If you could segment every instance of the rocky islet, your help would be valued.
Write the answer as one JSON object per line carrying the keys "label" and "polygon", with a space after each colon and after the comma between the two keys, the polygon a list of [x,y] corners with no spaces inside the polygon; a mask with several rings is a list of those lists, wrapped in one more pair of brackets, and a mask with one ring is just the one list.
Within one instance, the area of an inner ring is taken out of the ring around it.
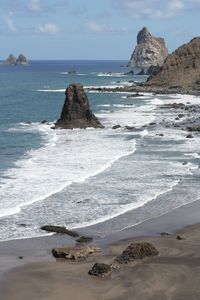
{"label": "rocky islet", "polygon": [[65,100],[61,114],[60,118],[59,119],[55,124],[55,128],[61,128],[66,129],[81,128],[83,129],[89,127],[98,128],[102,128],[104,127],[90,109],[88,98],[86,94],[82,85],[75,83],[77,84],[70,84],[67,88],[65,92],[66,97]]}

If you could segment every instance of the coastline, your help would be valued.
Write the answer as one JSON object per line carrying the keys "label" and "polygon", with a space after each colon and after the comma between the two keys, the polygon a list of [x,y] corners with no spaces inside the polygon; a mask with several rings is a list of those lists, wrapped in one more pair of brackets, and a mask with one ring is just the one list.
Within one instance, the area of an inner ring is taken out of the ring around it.
{"label": "coastline", "polygon": [[86,88],[87,91],[104,92],[110,92],[115,93],[119,92],[121,93],[125,92],[132,93],[148,93],[164,95],[171,95],[178,94],[182,95],[185,94],[189,95],[198,96],[200,95],[200,90],[198,86],[185,87],[171,86],[156,86],[146,83],[143,82],[141,83],[136,82],[131,85],[123,87],[117,87],[113,88],[107,87],[109,88],[104,87],[100,87]]}
{"label": "coastline", "polygon": [[[200,243],[198,237],[200,230],[199,215],[200,203],[200,199],[196,201],[177,208],[169,212],[159,216],[142,222],[134,226],[123,229],[104,236],[98,236],[98,228],[104,226],[110,226],[113,220],[112,219],[105,222],[82,228],[76,230],[85,235],[92,235],[94,232],[94,245],[99,246],[102,250],[102,254],[95,254],[82,263],[60,262],[56,262],[51,253],[52,248],[75,244],[75,240],[65,235],[54,235],[35,238],[6,241],[0,243],[0,288],[3,292],[3,296],[2,300],[13,299],[27,300],[40,299],[56,300],[67,299],[99,299],[130,299],[132,292],[137,292],[133,289],[126,295],[126,285],[138,284],[139,288],[144,290],[143,281],[149,286],[155,283],[146,278],[146,271],[152,273],[156,284],[161,286],[161,289],[147,299],[161,299],[162,292],[170,288],[173,279],[181,285],[182,273],[188,274],[190,281],[195,281],[191,285],[190,292],[192,292],[197,285],[196,278],[199,279],[199,269],[194,271],[193,266],[199,267],[200,259],[197,252],[198,247]],[[149,241],[155,243],[158,247],[162,257],[142,261],[121,270],[119,272],[115,271],[111,280],[97,279],[90,278],[87,274],[88,270],[97,260],[109,262],[114,258],[114,255],[119,254],[130,242],[135,240],[140,241]],[[170,264],[167,282],[161,283],[158,278],[166,272],[166,264]],[[176,238],[176,233],[186,236],[186,240],[178,242]],[[124,217],[135,217],[132,210],[122,215]],[[10,285],[19,293],[16,297],[9,289]],[[138,294],[136,300],[145,299],[146,296]],[[161,232],[167,232],[171,235],[165,237],[161,237]],[[135,269],[140,279],[139,283],[134,276]],[[23,292],[20,281],[25,282]],[[195,300],[200,293],[189,298]],[[162,299],[169,299],[169,295],[167,290],[166,297]],[[119,221],[121,216],[117,216],[115,222]],[[55,293],[51,293],[53,285],[55,288]],[[93,289],[88,288],[95,282]],[[133,276],[133,281],[130,281],[129,276]],[[102,298],[97,295],[103,292]],[[28,280],[34,285],[30,287]],[[80,282],[81,282],[80,290],[77,292]],[[66,291],[70,292],[68,295],[66,299]],[[191,238],[190,240],[190,236],[195,239],[195,243]],[[190,272],[195,272],[190,277]],[[54,286],[52,279],[56,281]],[[121,280],[123,287],[119,284]],[[182,246],[187,247],[186,251]],[[110,289],[115,289],[111,293]],[[188,272],[187,267],[191,268]],[[179,299],[171,297],[170,299]],[[174,293],[175,290],[169,292]]]}
{"label": "coastline", "polygon": [[[197,288],[197,283],[200,277],[200,258],[198,249],[200,244],[199,234],[200,230],[199,215],[200,201],[198,201],[188,204],[166,214],[103,238],[95,238],[93,244],[101,247],[102,252],[88,257],[86,261],[82,262],[55,261],[51,254],[52,247],[59,247],[69,244],[74,244],[74,240],[68,236],[60,235],[56,235],[29,239],[8,241],[0,243],[1,267],[0,288],[3,294],[2,300],[12,299],[19,300],[36,299],[94,299],[131,299],[132,292],[136,293],[136,300],[147,299],[142,289],[147,293],[147,287],[149,287],[149,294],[148,299],[161,299],[162,289],[166,294],[162,299],[168,299],[170,293],[180,293],[180,286],[184,294],[186,288],[192,283],[191,287],[187,291],[191,293],[190,299],[195,299],[200,293]],[[114,270],[112,276],[108,278],[96,278],[90,277],[87,273],[94,263],[98,261],[109,263],[133,241],[141,242],[143,241],[152,243],[156,246],[160,253],[158,257],[148,258],[123,266],[118,270]],[[159,290],[155,292],[155,287],[150,287],[154,280],[160,284]],[[185,240],[179,241],[176,238],[178,234],[183,236]],[[4,260],[4,265],[9,262],[7,270],[3,269],[2,260]],[[185,287],[182,286],[183,276],[186,280]],[[161,232],[167,232],[170,234],[162,237]],[[172,279],[175,280],[173,289],[170,291],[170,286],[173,286]],[[134,286],[136,282],[138,287],[137,292]],[[19,254],[23,256],[23,260],[18,258]],[[172,294],[170,299],[180,299],[174,298]],[[85,233],[84,227],[81,232]],[[131,281],[134,285],[130,286]]]}
{"label": "coastline", "polygon": [[[200,200],[184,205],[157,217],[147,220],[135,225],[113,233],[103,237],[94,236],[93,245],[101,247],[103,252],[107,252],[107,249],[113,244],[134,238],[153,237],[159,237],[162,232],[166,232],[173,234],[179,230],[181,230],[185,227],[200,223],[199,213],[200,207]],[[65,245],[74,245],[75,241],[72,237],[65,235],[54,234],[39,237],[4,241],[0,242],[0,280],[3,274],[12,269],[23,265],[36,262],[55,261],[51,254],[52,247],[61,247]],[[105,223],[103,222],[92,226],[78,229],[75,229],[81,234],[86,235],[91,234],[92,231]],[[23,260],[18,258],[23,255]]]}

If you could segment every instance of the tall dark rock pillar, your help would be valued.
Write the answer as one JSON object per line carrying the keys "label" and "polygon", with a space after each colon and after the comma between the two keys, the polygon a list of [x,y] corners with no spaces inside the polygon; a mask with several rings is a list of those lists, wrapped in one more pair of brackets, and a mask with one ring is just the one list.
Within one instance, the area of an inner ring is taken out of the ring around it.
{"label": "tall dark rock pillar", "polygon": [[98,119],[91,111],[89,106],[89,102],[86,94],[84,90],[82,85],[78,84],[70,84],[66,90],[65,93],[66,96],[64,105],[61,114],[60,119],[56,122],[55,126],[58,128],[70,129],[75,128],[85,128],[90,127],[99,128],[103,128],[103,126]]}

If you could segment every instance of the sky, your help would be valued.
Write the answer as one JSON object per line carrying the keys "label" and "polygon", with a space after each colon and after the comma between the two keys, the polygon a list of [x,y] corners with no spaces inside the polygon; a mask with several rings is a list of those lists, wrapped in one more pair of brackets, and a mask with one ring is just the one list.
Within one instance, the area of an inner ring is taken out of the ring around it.
{"label": "sky", "polygon": [[29,59],[101,59],[128,60],[136,44],[136,35],[145,25],[154,36],[164,37],[170,53],[183,44],[189,41],[196,36],[200,36],[200,0],[0,0],[0,60],[5,59],[11,52],[17,57],[21,52]]}

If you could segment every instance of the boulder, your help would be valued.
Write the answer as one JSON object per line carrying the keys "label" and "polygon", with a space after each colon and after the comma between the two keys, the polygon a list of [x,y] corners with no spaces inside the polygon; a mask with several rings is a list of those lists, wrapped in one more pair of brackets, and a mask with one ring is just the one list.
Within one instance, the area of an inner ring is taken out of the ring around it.
{"label": "boulder", "polygon": [[111,128],[113,129],[117,129],[121,128],[121,125],[115,125]]}
{"label": "boulder", "polygon": [[103,128],[103,126],[98,119],[91,111],[89,106],[89,102],[86,94],[84,90],[82,85],[78,84],[70,84],[66,90],[65,93],[66,96],[65,101],[60,118],[55,124],[55,128],[73,129],[74,128],[85,128],[90,127],[99,128]]}
{"label": "boulder", "polygon": [[133,98],[140,97],[144,96],[144,94],[138,93],[134,93],[136,94],[127,95],[127,98]]}
{"label": "boulder", "polygon": [[105,277],[111,275],[112,269],[111,265],[110,265],[103,263],[95,263],[91,270],[89,270],[88,274],[94,276],[101,277]]}
{"label": "boulder", "polygon": [[115,261],[121,264],[127,264],[127,263],[138,259],[142,259],[146,257],[150,257],[155,256],[159,254],[158,250],[151,244],[147,242],[143,242],[145,243],[133,243],[128,246],[122,253],[122,254],[116,257]]}
{"label": "boulder", "polygon": [[191,138],[189,139],[193,138],[193,135],[192,134],[188,134],[186,137],[187,138]]}
{"label": "boulder", "polygon": [[99,252],[101,251],[100,248],[95,247],[91,247],[83,245],[77,244],[77,245],[73,247],[65,246],[67,247],[57,248],[52,249],[52,255],[56,258],[63,258],[68,260],[79,261],[85,260],[88,256],[89,255],[95,252]]}
{"label": "boulder", "polygon": [[79,243],[89,243],[93,241],[93,238],[89,236],[83,236],[79,237],[76,241]]}
{"label": "boulder", "polygon": [[43,226],[39,229],[44,230],[48,232],[54,232],[60,234],[66,234],[72,237],[76,238],[80,236],[79,233],[67,229],[63,226],[46,225]]}
{"label": "boulder", "polygon": [[188,125],[187,130],[191,132],[196,132],[194,131],[200,132],[200,125],[195,125],[193,126],[189,126]]}
{"label": "boulder", "polygon": [[137,45],[134,50],[132,54],[131,58],[128,64],[129,67],[137,67],[141,68],[143,67],[148,68],[152,66],[162,66],[166,57],[167,57],[168,53],[168,51],[165,45],[165,42],[163,38],[159,38],[152,36],[148,29],[148,28],[145,27],[138,33],[137,38]]}

